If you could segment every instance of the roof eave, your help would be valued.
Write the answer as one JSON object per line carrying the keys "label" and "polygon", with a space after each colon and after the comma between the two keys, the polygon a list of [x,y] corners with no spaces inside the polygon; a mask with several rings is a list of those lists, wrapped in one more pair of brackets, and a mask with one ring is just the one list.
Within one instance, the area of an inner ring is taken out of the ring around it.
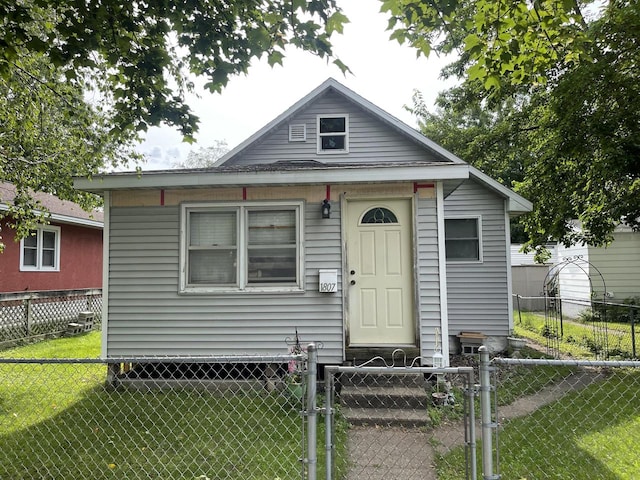
{"label": "roof eave", "polygon": [[478,180],[507,200],[507,210],[510,215],[515,216],[527,213],[533,210],[533,204],[528,200],[482,172],[475,167],[469,166],[469,171],[470,177]]}
{"label": "roof eave", "polygon": [[430,181],[464,179],[469,177],[468,164],[447,164],[445,165],[411,166],[396,166],[360,168],[337,167],[333,168],[269,171],[244,171],[177,173],[164,172],[160,173],[147,172],[141,175],[137,173],[94,176],[93,179],[79,178],[74,179],[74,187],[79,190],[100,194],[110,190],[189,188],[249,186],[303,185],[322,184],[367,183],[411,181]]}
{"label": "roof eave", "polygon": [[[59,223],[83,226],[93,228],[104,229],[104,223],[98,220],[81,218],[65,215],[48,212],[47,217],[49,221]],[[0,211],[9,211],[9,207],[5,204],[0,204]],[[33,210],[38,215],[42,214],[43,212],[39,210]]]}

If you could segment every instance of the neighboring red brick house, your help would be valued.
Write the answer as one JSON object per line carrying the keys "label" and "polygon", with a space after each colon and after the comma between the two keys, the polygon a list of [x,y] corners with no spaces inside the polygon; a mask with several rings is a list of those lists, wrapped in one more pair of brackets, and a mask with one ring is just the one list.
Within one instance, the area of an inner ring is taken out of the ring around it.
{"label": "neighboring red brick house", "polygon": [[[85,211],[77,204],[61,200],[51,194],[37,193],[33,196],[40,201],[50,212],[50,224],[39,226],[33,235],[21,241],[16,241],[15,231],[8,226],[7,218],[0,220],[1,236],[5,247],[4,252],[0,254],[0,293],[28,291],[38,291],[90,289],[102,288],[102,253],[103,213],[98,211],[90,213]],[[15,187],[7,183],[0,183],[0,211],[7,211],[7,205],[12,204],[15,194]]]}

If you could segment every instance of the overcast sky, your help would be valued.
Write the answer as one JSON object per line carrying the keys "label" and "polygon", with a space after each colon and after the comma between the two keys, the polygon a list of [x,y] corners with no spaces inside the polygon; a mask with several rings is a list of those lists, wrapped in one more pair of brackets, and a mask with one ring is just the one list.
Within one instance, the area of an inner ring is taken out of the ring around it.
{"label": "overcast sky", "polygon": [[389,40],[389,32],[385,31],[387,15],[379,13],[380,1],[343,0],[338,2],[351,22],[345,26],[343,35],[333,34],[334,52],[351,69],[352,74],[343,75],[337,67],[308,53],[295,50],[288,51],[282,66],[269,67],[265,59],[255,63],[246,76],[232,77],[222,94],[212,94],[202,90],[199,98],[193,97],[189,99],[190,106],[201,119],[195,145],[183,143],[180,134],[174,129],[163,127],[150,129],[140,149],[148,159],[142,170],[170,169],[172,162],[186,158],[190,150],[210,146],[216,140],[225,140],[232,149],[319,85],[329,77],[333,77],[357,93],[411,126],[415,126],[415,120],[402,106],[412,104],[411,97],[415,88],[423,93],[427,105],[432,105],[438,92],[450,86],[439,79],[439,71],[449,61],[432,55],[428,60],[423,57],[416,58],[415,50]]}

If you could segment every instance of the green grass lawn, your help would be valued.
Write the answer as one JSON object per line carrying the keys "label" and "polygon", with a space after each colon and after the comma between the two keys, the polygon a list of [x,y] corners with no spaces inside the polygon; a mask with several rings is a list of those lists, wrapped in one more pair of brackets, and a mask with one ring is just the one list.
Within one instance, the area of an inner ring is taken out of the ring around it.
{"label": "green grass lawn", "polygon": [[593,479],[636,479],[640,468],[640,461],[637,454],[637,446],[640,442],[640,405],[637,400],[640,389],[640,372],[618,370],[603,382],[592,385],[581,391],[570,393],[560,401],[546,406],[526,417],[509,421],[500,435],[501,472],[503,480],[547,478],[586,480]]}
{"label": "green grass lawn", "polygon": [[[590,322],[585,322],[565,320],[562,325],[562,334],[559,339],[559,348],[561,353],[578,358],[594,358],[594,325]],[[549,341],[543,334],[545,330],[545,319],[543,315],[530,312],[514,312],[514,333],[519,336],[528,338],[544,346]],[[617,357],[632,358],[632,338],[629,324],[621,323],[607,322],[606,326],[608,343],[610,355]],[[638,348],[640,348],[640,326],[635,327],[638,340]]]}
{"label": "green grass lawn", "polygon": [[0,351],[0,358],[98,358],[101,354],[101,331],[93,331],[93,332],[71,337],[65,337],[48,340]]}
{"label": "green grass lawn", "polygon": [[[640,369],[618,369],[610,371],[604,381],[595,382],[583,390],[572,392],[526,416],[502,422],[499,437],[500,474],[503,480],[572,479],[577,480],[599,479],[624,480],[636,479],[640,470],[637,448],[640,443],[640,404],[637,400],[640,396]],[[508,405],[521,396],[531,394],[572,374],[573,368],[550,366],[503,366],[498,368],[497,389],[498,405]],[[464,478],[464,451],[460,448],[436,460],[439,480],[451,480]],[[516,333],[544,345],[547,339],[534,331],[544,327],[544,317],[532,314],[523,314],[523,326],[518,327],[516,318]],[[593,354],[585,349],[581,350],[574,342],[560,342],[561,352],[578,357],[585,356],[593,358]],[[584,329],[592,326],[566,323],[565,335],[584,334]],[[524,349],[522,353],[524,358],[536,358],[544,356],[534,350]],[[481,477],[481,444],[478,448],[478,471]]]}
{"label": "green grass lawn", "polygon": [[[500,474],[502,480],[541,480],[552,479],[575,480],[637,480],[640,469],[640,460],[637,454],[637,447],[640,443],[640,404],[637,400],[640,390],[640,371],[619,370],[609,376],[605,381],[593,384],[585,389],[568,394],[559,401],[549,404],[526,416],[503,422],[499,435]],[[459,448],[439,459],[437,465],[439,480],[456,480],[464,477],[464,452]],[[481,476],[481,443],[477,451],[479,479]]]}
{"label": "green grass lawn", "polygon": [[[203,388],[141,391],[105,386],[106,368],[103,364],[10,364],[0,364],[0,450],[4,458],[0,465],[0,478],[13,480],[140,479],[276,479],[301,478],[303,433],[299,408],[293,407],[282,392],[267,392],[261,388],[230,393],[214,393]],[[97,332],[72,338],[47,341],[2,352],[3,358],[99,357],[100,336]],[[319,471],[324,468],[323,423],[319,416]],[[345,445],[346,428],[338,428],[337,445]]]}

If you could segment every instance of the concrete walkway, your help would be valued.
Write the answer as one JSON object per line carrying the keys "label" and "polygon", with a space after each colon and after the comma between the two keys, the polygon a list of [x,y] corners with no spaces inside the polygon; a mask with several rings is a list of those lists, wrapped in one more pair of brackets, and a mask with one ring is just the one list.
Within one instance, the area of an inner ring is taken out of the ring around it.
{"label": "concrete walkway", "polygon": [[[347,476],[347,480],[377,480],[404,479],[437,480],[434,461],[436,455],[445,454],[454,448],[464,444],[464,422],[454,422],[434,429],[427,427],[418,427],[412,428],[396,427],[356,426],[349,428],[348,441],[349,463],[351,467]],[[539,408],[560,398],[568,392],[582,389],[601,378],[591,372],[579,372],[561,382],[547,387],[532,395],[520,398],[510,405],[499,408],[498,413],[501,422],[530,414]],[[480,412],[476,412],[478,416],[476,427],[476,437],[480,440],[481,432],[479,418]],[[480,471],[477,478],[481,478]]]}

